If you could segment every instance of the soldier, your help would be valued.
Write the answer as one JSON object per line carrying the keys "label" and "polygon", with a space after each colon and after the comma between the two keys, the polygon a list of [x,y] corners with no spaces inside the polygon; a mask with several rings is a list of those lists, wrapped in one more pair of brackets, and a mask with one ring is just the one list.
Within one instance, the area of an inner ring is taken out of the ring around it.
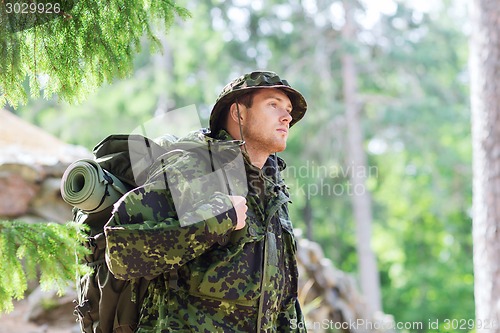
{"label": "soldier", "polygon": [[[210,118],[210,133],[202,131],[192,133],[180,142],[209,146],[209,159],[185,145],[161,158],[153,168],[147,184],[128,193],[115,206],[112,218],[105,229],[107,243],[106,262],[115,276],[122,279],[146,277],[151,279],[142,307],[138,333],[171,332],[305,332],[305,324],[297,297],[298,270],[295,257],[296,245],[287,206],[290,198],[279,172],[285,168],[285,162],[275,154],[285,150],[289,129],[303,117],[307,108],[306,101],[301,94],[273,72],[257,71],[239,77],[225,87],[214,105]],[[229,193],[224,193],[218,184],[206,180],[207,173],[217,171],[214,160],[231,160],[237,152],[242,152],[245,178],[238,177],[226,178]],[[199,193],[206,195],[198,201]]]}

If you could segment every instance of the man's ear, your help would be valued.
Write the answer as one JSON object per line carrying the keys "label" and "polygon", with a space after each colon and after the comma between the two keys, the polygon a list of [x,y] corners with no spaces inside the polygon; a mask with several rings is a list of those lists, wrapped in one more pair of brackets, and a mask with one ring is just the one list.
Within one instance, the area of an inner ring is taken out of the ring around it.
{"label": "man's ear", "polygon": [[229,116],[230,120],[238,124],[238,116],[243,125],[246,118],[246,108],[245,106],[240,104],[238,105],[239,109],[239,116],[238,113],[237,103],[233,103],[230,107],[229,112]]}

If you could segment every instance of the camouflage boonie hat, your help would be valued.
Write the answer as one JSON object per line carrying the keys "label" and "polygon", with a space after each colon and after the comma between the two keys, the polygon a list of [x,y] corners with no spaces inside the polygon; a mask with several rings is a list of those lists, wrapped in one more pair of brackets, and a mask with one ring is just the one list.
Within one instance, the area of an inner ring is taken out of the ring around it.
{"label": "camouflage boonie hat", "polygon": [[292,109],[291,113],[292,119],[290,123],[290,127],[299,121],[304,115],[307,109],[307,104],[301,93],[291,87],[287,81],[279,77],[276,73],[268,71],[255,71],[241,76],[234,80],[224,87],[217,100],[211,112],[210,119],[210,130],[214,132],[220,129],[220,119],[226,109],[234,102],[236,98],[245,94],[250,89],[275,88],[282,90],[289,98],[292,104]]}

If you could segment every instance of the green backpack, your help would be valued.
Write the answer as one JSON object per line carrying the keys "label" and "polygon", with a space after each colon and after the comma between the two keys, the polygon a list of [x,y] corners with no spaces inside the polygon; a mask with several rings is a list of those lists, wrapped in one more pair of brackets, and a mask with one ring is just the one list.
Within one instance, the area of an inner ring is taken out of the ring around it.
{"label": "green backpack", "polygon": [[[95,161],[85,160],[75,162],[87,164],[95,175],[91,177],[79,167],[71,166],[66,170],[61,187],[61,191],[65,200],[76,207],[72,210],[74,222],[88,225],[88,237],[85,246],[90,250],[90,254],[81,259],[92,268],[92,272],[80,277],[77,286],[77,298],[74,312],[81,327],[82,332],[89,333],[132,333],[137,327],[140,309],[149,282],[144,278],[126,281],[116,279],[109,270],[105,262],[105,249],[106,245],[103,228],[110,218],[114,203],[119,197],[135,187],[142,185],[146,178],[149,168],[158,157],[167,151],[167,147],[178,139],[172,136],[164,136],[154,141],[140,135],[111,135],[99,142],[93,150]],[[86,207],[82,209],[82,205],[77,203],[83,197],[88,198],[85,186],[96,186],[92,182],[101,182],[99,187],[103,194],[93,195],[101,198],[96,199],[93,208]],[[139,172],[133,168],[139,165]],[[131,162],[131,154],[135,155]]]}

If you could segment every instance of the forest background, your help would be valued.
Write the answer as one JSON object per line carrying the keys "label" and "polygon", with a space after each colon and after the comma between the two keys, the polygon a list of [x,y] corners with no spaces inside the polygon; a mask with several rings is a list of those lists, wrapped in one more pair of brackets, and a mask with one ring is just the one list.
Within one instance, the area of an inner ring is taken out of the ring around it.
{"label": "forest background", "polygon": [[[209,112],[224,84],[241,74],[256,69],[268,69],[278,73],[304,94],[310,105],[305,118],[291,130],[287,150],[281,154],[289,166],[284,175],[294,199],[290,208],[295,228],[301,229],[308,238],[320,243],[325,253],[338,268],[358,276],[359,231],[356,227],[357,206],[352,199],[357,193],[370,194],[371,242],[379,273],[383,311],[394,316],[397,322],[428,322],[437,319],[469,320],[474,318],[474,297],[471,224],[472,182],[468,58],[468,30],[466,4],[461,1],[437,1],[427,4],[416,1],[368,1],[355,3],[352,18],[356,33],[345,34],[346,17],[342,2],[315,0],[300,1],[200,0],[177,3],[190,11],[192,18],[176,21],[167,33],[159,25],[157,33],[164,53],[150,52],[151,43],[144,39],[131,76],[104,85],[79,104],[70,104],[55,97],[46,100],[30,99],[27,104],[15,108],[7,103],[6,108],[67,142],[91,148],[108,134],[129,132],[164,111],[195,105],[203,126],[207,126]],[[353,144],[348,133],[353,119],[345,112],[351,106],[357,110],[365,164],[357,164],[352,156]],[[355,99],[346,99],[345,80],[356,81]],[[345,72],[346,53],[353,61],[355,72]],[[362,184],[355,184],[356,175],[365,180]]]}

